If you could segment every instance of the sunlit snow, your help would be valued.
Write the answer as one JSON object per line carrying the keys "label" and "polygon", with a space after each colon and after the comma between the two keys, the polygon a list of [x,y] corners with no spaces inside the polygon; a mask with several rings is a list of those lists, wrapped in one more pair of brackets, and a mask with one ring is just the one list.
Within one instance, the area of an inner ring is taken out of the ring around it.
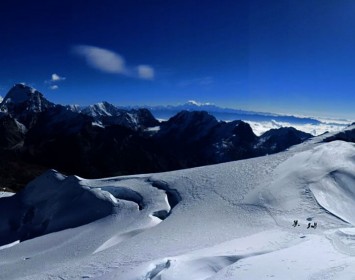
{"label": "sunlit snow", "polygon": [[[55,171],[49,171],[31,183],[23,193],[0,199],[1,216],[0,279],[122,279],[126,280],[226,279],[355,279],[355,232],[354,228],[355,194],[355,144],[339,141],[320,143],[321,138],[314,138],[285,152],[263,157],[191,169],[163,173],[89,180],[77,177],[66,177]],[[25,229],[40,237],[28,238],[18,233]],[[298,220],[300,226],[292,227],[294,220]],[[306,227],[317,222],[318,228]],[[42,225],[43,235],[37,232]]]}

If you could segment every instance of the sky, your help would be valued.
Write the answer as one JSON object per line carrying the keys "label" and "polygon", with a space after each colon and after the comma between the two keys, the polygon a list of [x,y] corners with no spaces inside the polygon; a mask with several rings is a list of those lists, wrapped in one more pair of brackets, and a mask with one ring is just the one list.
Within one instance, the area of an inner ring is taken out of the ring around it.
{"label": "sky", "polygon": [[36,1],[2,0],[0,4],[0,95],[4,96],[14,83],[23,82],[38,89],[50,100],[57,103],[86,105],[104,101],[119,105],[158,105],[183,103],[189,100],[214,103],[219,106],[249,110],[312,116],[325,116],[355,119],[355,16],[355,0],[271,0],[267,1],[257,0],[116,0]]}

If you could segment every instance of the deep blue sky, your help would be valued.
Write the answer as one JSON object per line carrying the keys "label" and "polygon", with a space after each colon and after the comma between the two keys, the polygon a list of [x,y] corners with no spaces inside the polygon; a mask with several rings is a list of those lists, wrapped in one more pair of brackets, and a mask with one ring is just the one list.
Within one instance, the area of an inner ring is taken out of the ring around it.
{"label": "deep blue sky", "polygon": [[[355,119],[354,107],[355,103],[355,0],[271,0],[267,1],[259,0],[242,1],[230,0],[106,0],[99,1],[83,0],[28,1],[2,0],[0,4],[0,95],[4,96],[13,83],[22,82],[32,85],[44,93],[52,101],[65,104],[72,103],[85,105],[105,100],[118,105],[149,105],[182,103],[191,99],[228,107],[281,113],[344,117]],[[52,74],[58,75],[51,80]]]}

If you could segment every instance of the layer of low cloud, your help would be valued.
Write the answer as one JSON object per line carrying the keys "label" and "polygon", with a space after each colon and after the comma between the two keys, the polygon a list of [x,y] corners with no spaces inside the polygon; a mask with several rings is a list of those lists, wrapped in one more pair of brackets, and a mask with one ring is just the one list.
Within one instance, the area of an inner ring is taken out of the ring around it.
{"label": "layer of low cloud", "polygon": [[260,135],[271,129],[275,129],[283,127],[293,127],[297,129],[311,134],[315,136],[321,135],[326,132],[336,132],[340,131],[345,128],[347,124],[324,123],[316,124],[296,124],[285,122],[278,122],[274,120],[272,121],[259,122],[249,121],[243,120],[248,123],[249,123],[252,128],[254,133],[259,136]]}
{"label": "layer of low cloud", "polygon": [[129,66],[126,63],[124,58],[119,54],[113,51],[106,49],[94,46],[84,45],[78,45],[73,47],[74,53],[85,59],[86,62],[89,66],[102,72],[113,74],[118,74],[130,77],[142,79],[150,80],[154,79],[155,72],[152,66],[146,65],[139,65],[135,67]]}

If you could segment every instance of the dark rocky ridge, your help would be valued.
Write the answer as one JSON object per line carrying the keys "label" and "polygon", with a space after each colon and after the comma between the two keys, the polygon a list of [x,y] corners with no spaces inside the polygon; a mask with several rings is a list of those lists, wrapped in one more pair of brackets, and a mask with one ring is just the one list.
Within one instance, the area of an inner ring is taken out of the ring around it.
{"label": "dark rocky ridge", "polygon": [[329,142],[339,140],[349,142],[355,142],[355,123],[352,123],[348,128],[343,131],[340,132],[332,135],[324,139],[324,142]]}
{"label": "dark rocky ridge", "polygon": [[[54,104],[45,99],[41,93],[27,86],[15,85],[0,104],[0,155],[1,159],[0,170],[0,186],[15,190],[19,190],[28,182],[47,169],[53,168],[65,173],[91,178],[166,171],[248,158],[278,152],[307,139],[312,135],[289,128],[272,130],[259,137],[254,134],[250,126],[242,121],[218,122],[214,116],[202,111],[182,111],[167,121],[160,124],[147,109],[123,110],[105,102],[82,108],[75,106],[63,106]],[[148,129],[159,126],[158,130]]]}

